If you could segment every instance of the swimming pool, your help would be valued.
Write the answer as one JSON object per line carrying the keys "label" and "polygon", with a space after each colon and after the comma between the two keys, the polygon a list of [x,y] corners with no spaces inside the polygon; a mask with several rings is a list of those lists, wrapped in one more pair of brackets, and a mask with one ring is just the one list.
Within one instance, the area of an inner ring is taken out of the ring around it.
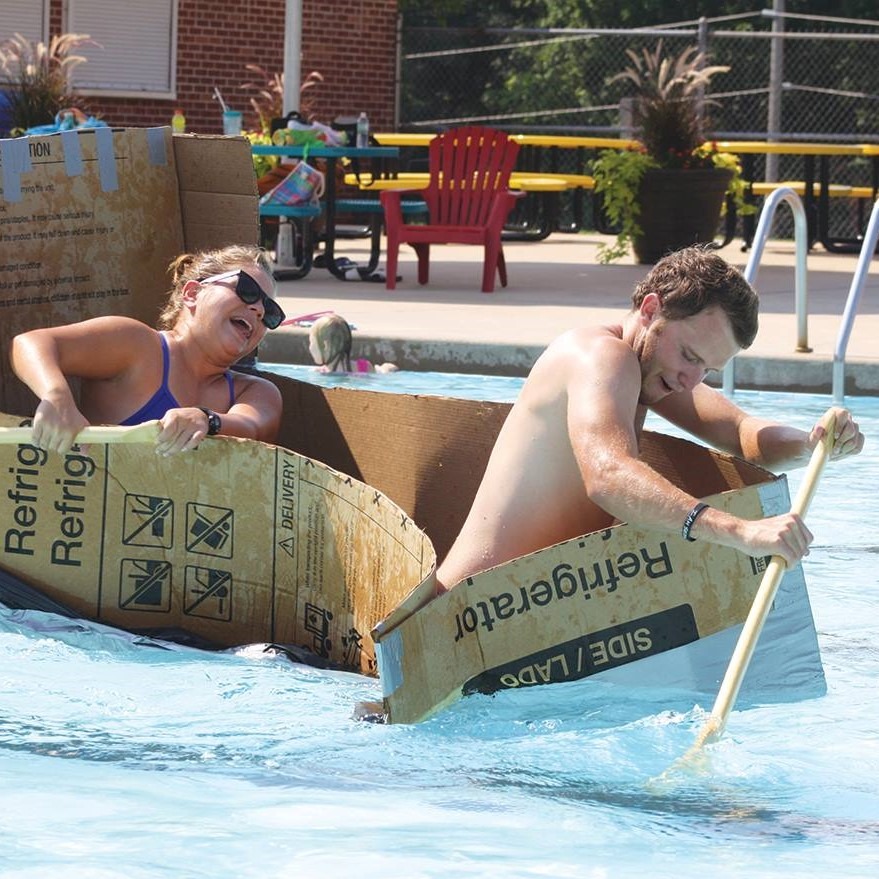
{"label": "swimming pool", "polygon": [[[876,537],[879,473],[879,398],[848,399],[869,440],[861,458],[827,468],[808,518],[816,543],[805,564],[829,689],[823,698],[734,710],[723,740],[710,747],[707,771],[676,776],[665,786],[650,783],[690,747],[711,704],[696,706],[687,692],[626,689],[595,681],[469,698],[419,726],[378,726],[350,720],[355,701],[380,698],[378,682],[353,675],[301,667],[253,653],[227,655],[143,647],[100,628],[75,629],[50,615],[0,611],[0,835],[0,875],[21,877],[242,877],[306,873],[334,877],[355,873],[388,877],[729,877],[861,877],[875,875],[879,862],[879,696],[879,542]],[[809,426],[830,403],[827,397],[741,392],[735,398],[747,409]],[[489,379],[479,385],[487,398],[512,399],[522,380]],[[389,388],[398,375],[361,378],[370,389]]]}

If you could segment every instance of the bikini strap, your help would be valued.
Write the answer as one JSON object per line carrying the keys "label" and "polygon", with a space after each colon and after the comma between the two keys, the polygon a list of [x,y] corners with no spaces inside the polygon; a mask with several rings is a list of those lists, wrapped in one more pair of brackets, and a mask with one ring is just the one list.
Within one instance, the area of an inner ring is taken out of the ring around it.
{"label": "bikini strap", "polygon": [[234,380],[232,375],[230,371],[226,371],[224,374],[226,379],[229,391],[229,409],[233,406],[235,402],[235,397]]}
{"label": "bikini strap", "polygon": [[160,331],[159,333],[162,350],[163,366],[162,382],[161,383],[162,387],[169,391],[168,385],[170,366],[170,355],[168,342],[164,333]]}

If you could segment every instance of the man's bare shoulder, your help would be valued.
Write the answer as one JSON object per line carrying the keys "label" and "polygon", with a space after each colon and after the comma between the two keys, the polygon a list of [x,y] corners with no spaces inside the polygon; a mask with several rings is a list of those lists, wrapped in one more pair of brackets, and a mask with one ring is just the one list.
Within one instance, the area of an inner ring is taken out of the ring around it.
{"label": "man's bare shoulder", "polygon": [[537,363],[554,369],[566,363],[580,367],[587,365],[599,370],[610,363],[618,363],[620,358],[630,358],[633,354],[631,347],[622,340],[622,327],[618,325],[601,325],[592,327],[583,327],[570,330],[555,338],[540,357]]}
{"label": "man's bare shoulder", "polygon": [[597,326],[570,330],[557,337],[538,358],[523,389],[520,400],[539,406],[568,399],[572,396],[585,398],[601,387],[621,387],[628,381],[639,385],[640,375],[638,363],[633,351],[621,338],[621,327]]}
{"label": "man's bare shoulder", "polygon": [[607,342],[622,341],[622,326],[618,324],[603,324],[599,325],[573,328],[556,337],[547,348],[547,352],[567,353],[585,350],[590,350]]}

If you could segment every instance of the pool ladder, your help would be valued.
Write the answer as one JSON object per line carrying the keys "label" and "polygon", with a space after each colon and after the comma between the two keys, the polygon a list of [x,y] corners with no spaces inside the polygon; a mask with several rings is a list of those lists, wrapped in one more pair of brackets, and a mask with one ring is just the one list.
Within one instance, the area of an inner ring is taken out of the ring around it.
{"label": "pool ladder", "polygon": [[838,405],[842,403],[844,398],[845,370],[845,356],[854,321],[867,279],[871,261],[879,241],[879,199],[874,203],[861,247],[857,264],[846,302],[834,351],[832,379],[832,393],[833,403]]}
{"label": "pool ladder", "polygon": [[[797,324],[797,352],[809,352],[807,320],[807,272],[806,259],[808,251],[808,228],[805,209],[799,196],[791,187],[780,187],[767,196],[761,211],[748,262],[743,273],[749,283],[754,284],[765,245],[769,235],[776,210],[782,202],[788,203],[793,214],[795,242],[795,308]],[[722,377],[722,389],[725,394],[733,395],[735,387],[735,358],[731,358],[725,366]]]}
{"label": "pool ladder", "polygon": [[[791,187],[781,187],[768,196],[761,212],[748,263],[743,273],[748,282],[753,284],[777,208],[783,202],[788,203],[793,213],[795,245],[795,310],[797,325],[797,352],[809,353],[812,349],[808,345],[808,308],[806,259],[809,247],[807,218],[800,196]],[[862,244],[858,262],[846,302],[835,347],[832,368],[832,396],[834,404],[842,404],[844,397],[845,356],[857,310],[867,279],[872,257],[879,242],[879,199],[874,204]],[[735,361],[734,357],[725,366],[722,377],[722,390],[728,395],[734,394]]]}

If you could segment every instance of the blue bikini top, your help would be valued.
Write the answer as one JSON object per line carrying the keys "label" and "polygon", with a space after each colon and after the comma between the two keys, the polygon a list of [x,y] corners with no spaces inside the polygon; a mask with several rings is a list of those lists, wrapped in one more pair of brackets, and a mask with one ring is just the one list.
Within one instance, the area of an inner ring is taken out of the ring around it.
{"label": "blue bikini top", "polygon": [[[180,408],[180,404],[172,394],[168,385],[170,365],[170,354],[167,340],[164,334],[159,333],[162,348],[163,370],[161,385],[150,399],[136,412],[124,420],[118,423],[122,426],[130,426],[157,419],[161,419],[168,410],[174,408]],[[230,398],[229,408],[235,403],[234,387],[234,381],[230,371],[224,373],[228,385]]]}

